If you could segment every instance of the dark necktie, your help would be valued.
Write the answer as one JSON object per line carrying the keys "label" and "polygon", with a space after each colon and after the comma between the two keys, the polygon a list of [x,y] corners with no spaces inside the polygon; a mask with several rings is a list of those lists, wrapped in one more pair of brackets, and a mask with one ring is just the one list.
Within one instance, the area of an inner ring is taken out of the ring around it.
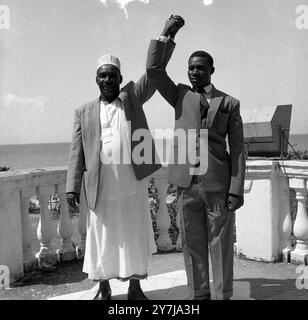
{"label": "dark necktie", "polygon": [[205,120],[207,117],[207,115],[209,107],[210,107],[206,98],[206,93],[204,89],[205,88],[195,88],[195,91],[199,93],[200,101],[200,109],[201,121]]}
{"label": "dark necktie", "polygon": [[[205,128],[206,126],[207,116],[209,107],[210,107],[208,102],[206,98],[206,93],[204,89],[205,88],[194,88],[195,90],[195,92],[199,93],[200,101],[200,113],[201,117],[200,122],[200,129],[199,128],[197,129],[196,144],[196,154],[199,158],[200,154],[200,130],[201,128]],[[199,167],[200,166],[200,162],[198,161],[195,165],[195,167]]]}

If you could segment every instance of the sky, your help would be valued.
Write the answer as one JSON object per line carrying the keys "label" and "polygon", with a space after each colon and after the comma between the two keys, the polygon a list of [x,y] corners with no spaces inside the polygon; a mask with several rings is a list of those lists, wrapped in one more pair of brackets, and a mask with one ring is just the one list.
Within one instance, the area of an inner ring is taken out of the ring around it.
{"label": "sky", "polygon": [[[71,141],[74,109],[100,95],[95,81],[96,61],[103,54],[111,53],[119,57],[122,65],[123,85],[131,80],[136,81],[145,71],[146,54],[150,40],[159,36],[170,14],[182,15],[186,23],[176,36],[176,48],[167,69],[175,83],[189,83],[187,77],[187,60],[192,51],[203,50],[210,52],[214,58],[216,70],[211,80],[215,87],[239,99],[244,114],[247,109],[285,104],[293,104],[290,134],[308,134],[308,0],[127,0],[0,0],[0,144],[67,142]],[[151,130],[158,128],[174,128],[174,111],[157,93],[143,106]],[[9,9],[9,20],[3,28],[3,11],[1,5]]]}

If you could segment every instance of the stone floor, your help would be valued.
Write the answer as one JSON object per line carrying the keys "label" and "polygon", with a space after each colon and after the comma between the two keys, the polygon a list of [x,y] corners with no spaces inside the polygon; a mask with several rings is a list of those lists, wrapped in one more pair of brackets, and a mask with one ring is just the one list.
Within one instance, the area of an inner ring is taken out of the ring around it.
{"label": "stone floor", "polygon": [[[308,300],[308,277],[306,280],[306,288],[300,289],[296,288],[296,280],[300,275],[296,265],[281,263],[267,263],[244,260],[236,258],[234,262],[234,293],[233,300]],[[87,275],[82,272],[82,261],[64,263],[58,266],[52,271],[38,271],[27,274],[25,278],[13,284],[7,289],[0,290],[0,300],[92,300],[97,290],[97,284],[87,279]],[[163,254],[157,254],[152,256],[149,266],[149,278],[146,280],[142,280],[141,284],[146,294],[150,300],[184,300],[188,295],[185,271],[182,253],[178,252]],[[113,300],[125,300],[127,292],[128,283],[112,280],[111,284]]]}

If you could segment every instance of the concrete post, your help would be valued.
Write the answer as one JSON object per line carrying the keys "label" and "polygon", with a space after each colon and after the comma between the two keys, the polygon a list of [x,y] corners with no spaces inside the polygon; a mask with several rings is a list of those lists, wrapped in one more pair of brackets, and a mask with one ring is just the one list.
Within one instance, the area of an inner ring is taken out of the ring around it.
{"label": "concrete post", "polygon": [[240,257],[256,260],[272,262],[280,259],[278,225],[279,207],[279,191],[277,178],[278,162],[267,160],[252,160],[247,162],[247,168],[245,184],[244,205],[236,213],[236,239],[235,252]]}

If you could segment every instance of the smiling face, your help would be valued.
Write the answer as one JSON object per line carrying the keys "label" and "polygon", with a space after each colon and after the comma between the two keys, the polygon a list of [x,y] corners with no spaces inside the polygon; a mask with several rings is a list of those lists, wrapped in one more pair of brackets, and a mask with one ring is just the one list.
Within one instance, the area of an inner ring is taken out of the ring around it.
{"label": "smiling face", "polygon": [[198,88],[202,88],[211,83],[211,76],[214,72],[214,68],[211,63],[210,63],[208,58],[200,56],[191,56],[188,62],[188,73],[187,73],[190,81],[193,87]]}
{"label": "smiling face", "polygon": [[96,78],[96,82],[100,89],[102,99],[106,100],[109,104],[111,102],[118,97],[120,90],[120,85],[122,82],[122,76],[119,69],[116,66],[107,64],[102,66],[98,68]]}

